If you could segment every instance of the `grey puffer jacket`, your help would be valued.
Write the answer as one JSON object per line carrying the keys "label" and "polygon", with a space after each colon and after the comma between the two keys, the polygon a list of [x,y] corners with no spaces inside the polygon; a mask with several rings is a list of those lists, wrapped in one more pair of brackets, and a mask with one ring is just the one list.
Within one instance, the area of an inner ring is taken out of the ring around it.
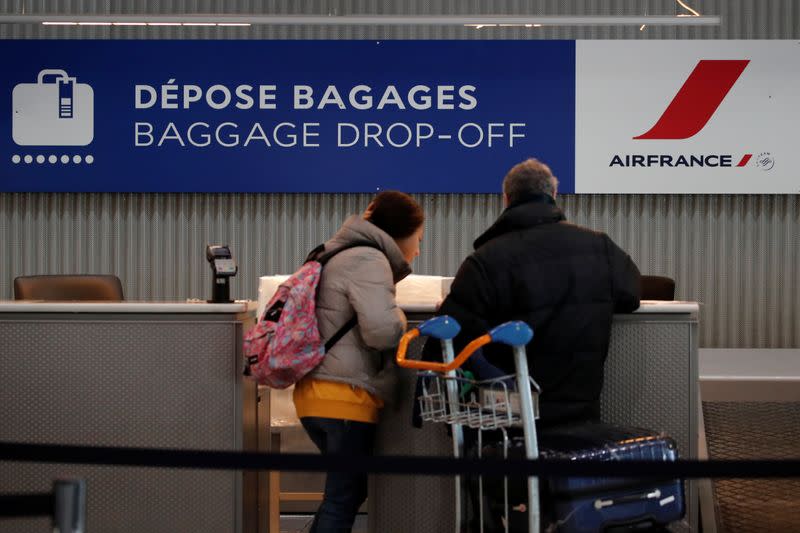
{"label": "grey puffer jacket", "polygon": [[348,218],[333,238],[325,243],[325,251],[331,251],[354,242],[368,241],[380,248],[356,247],[345,250],[331,258],[323,268],[316,302],[318,326],[323,339],[328,340],[356,313],[359,323],[333,346],[310,376],[316,379],[347,383],[364,389],[386,400],[392,395],[393,373],[391,361],[393,351],[405,330],[407,318],[395,302],[395,284],[409,274],[411,270],[395,241],[381,229],[356,214]]}

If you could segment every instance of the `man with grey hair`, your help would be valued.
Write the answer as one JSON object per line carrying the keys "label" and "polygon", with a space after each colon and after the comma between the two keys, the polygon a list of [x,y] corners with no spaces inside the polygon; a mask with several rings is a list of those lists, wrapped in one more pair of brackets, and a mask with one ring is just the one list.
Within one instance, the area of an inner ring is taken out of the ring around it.
{"label": "man with grey hair", "polygon": [[[474,242],[475,250],[462,264],[438,313],[453,316],[461,326],[461,332],[454,342],[458,352],[470,341],[508,320],[523,320],[533,328],[534,336],[527,348],[530,372],[542,389],[540,397],[540,421],[542,425],[599,418],[599,400],[613,314],[631,312],[640,305],[640,274],[634,262],[606,234],[568,223],[555,201],[558,182],[548,166],[532,158],[515,165],[502,180],[505,209],[493,225]],[[508,347],[491,344],[468,361],[467,368],[483,379],[514,372],[513,359]],[[429,342],[425,356],[433,354]]]}
{"label": "man with grey hair", "polygon": [[547,165],[535,159],[531,158],[514,166],[505,177],[503,181],[503,190],[505,205],[512,201],[518,200],[529,195],[546,194],[555,199],[557,193],[558,181]]}

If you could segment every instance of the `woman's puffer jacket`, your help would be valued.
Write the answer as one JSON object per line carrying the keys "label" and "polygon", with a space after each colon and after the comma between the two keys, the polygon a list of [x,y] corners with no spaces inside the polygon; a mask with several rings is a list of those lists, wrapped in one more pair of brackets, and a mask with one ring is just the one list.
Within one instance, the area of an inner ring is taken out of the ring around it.
{"label": "woman's puffer jacket", "polygon": [[356,214],[348,218],[332,239],[325,243],[325,251],[332,251],[354,242],[369,242],[378,247],[356,247],[345,250],[331,258],[323,268],[317,299],[317,318],[322,339],[329,339],[356,313],[359,323],[332,347],[321,363],[309,376],[317,379],[347,383],[362,388],[386,400],[391,393],[392,373],[390,359],[392,353],[380,353],[395,348],[406,327],[405,315],[395,302],[395,284],[412,272],[394,239],[376,226]]}

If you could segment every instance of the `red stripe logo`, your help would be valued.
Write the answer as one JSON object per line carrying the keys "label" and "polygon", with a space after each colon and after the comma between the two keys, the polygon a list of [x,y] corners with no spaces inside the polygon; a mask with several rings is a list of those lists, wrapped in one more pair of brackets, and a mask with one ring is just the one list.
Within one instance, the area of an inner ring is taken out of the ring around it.
{"label": "red stripe logo", "polygon": [[709,120],[740,76],[750,60],[700,60],[697,65],[660,118],[650,130],[634,139],[687,139],[700,132]]}

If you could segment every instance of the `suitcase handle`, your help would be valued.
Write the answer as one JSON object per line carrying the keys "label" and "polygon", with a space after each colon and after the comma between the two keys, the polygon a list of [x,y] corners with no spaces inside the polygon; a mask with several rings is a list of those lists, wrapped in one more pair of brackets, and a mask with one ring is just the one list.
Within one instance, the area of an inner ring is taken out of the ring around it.
{"label": "suitcase handle", "polygon": [[59,69],[44,69],[39,72],[37,82],[38,80],[38,84],[43,84],[45,76],[54,75],[64,79],[70,79],[66,71]]}
{"label": "suitcase handle", "polygon": [[[616,498],[611,498],[605,499],[599,498],[595,500],[594,507],[596,510],[600,510],[606,507],[645,500],[661,498],[661,491],[656,488],[653,491],[624,496]],[[671,501],[674,501],[674,495]]]}

